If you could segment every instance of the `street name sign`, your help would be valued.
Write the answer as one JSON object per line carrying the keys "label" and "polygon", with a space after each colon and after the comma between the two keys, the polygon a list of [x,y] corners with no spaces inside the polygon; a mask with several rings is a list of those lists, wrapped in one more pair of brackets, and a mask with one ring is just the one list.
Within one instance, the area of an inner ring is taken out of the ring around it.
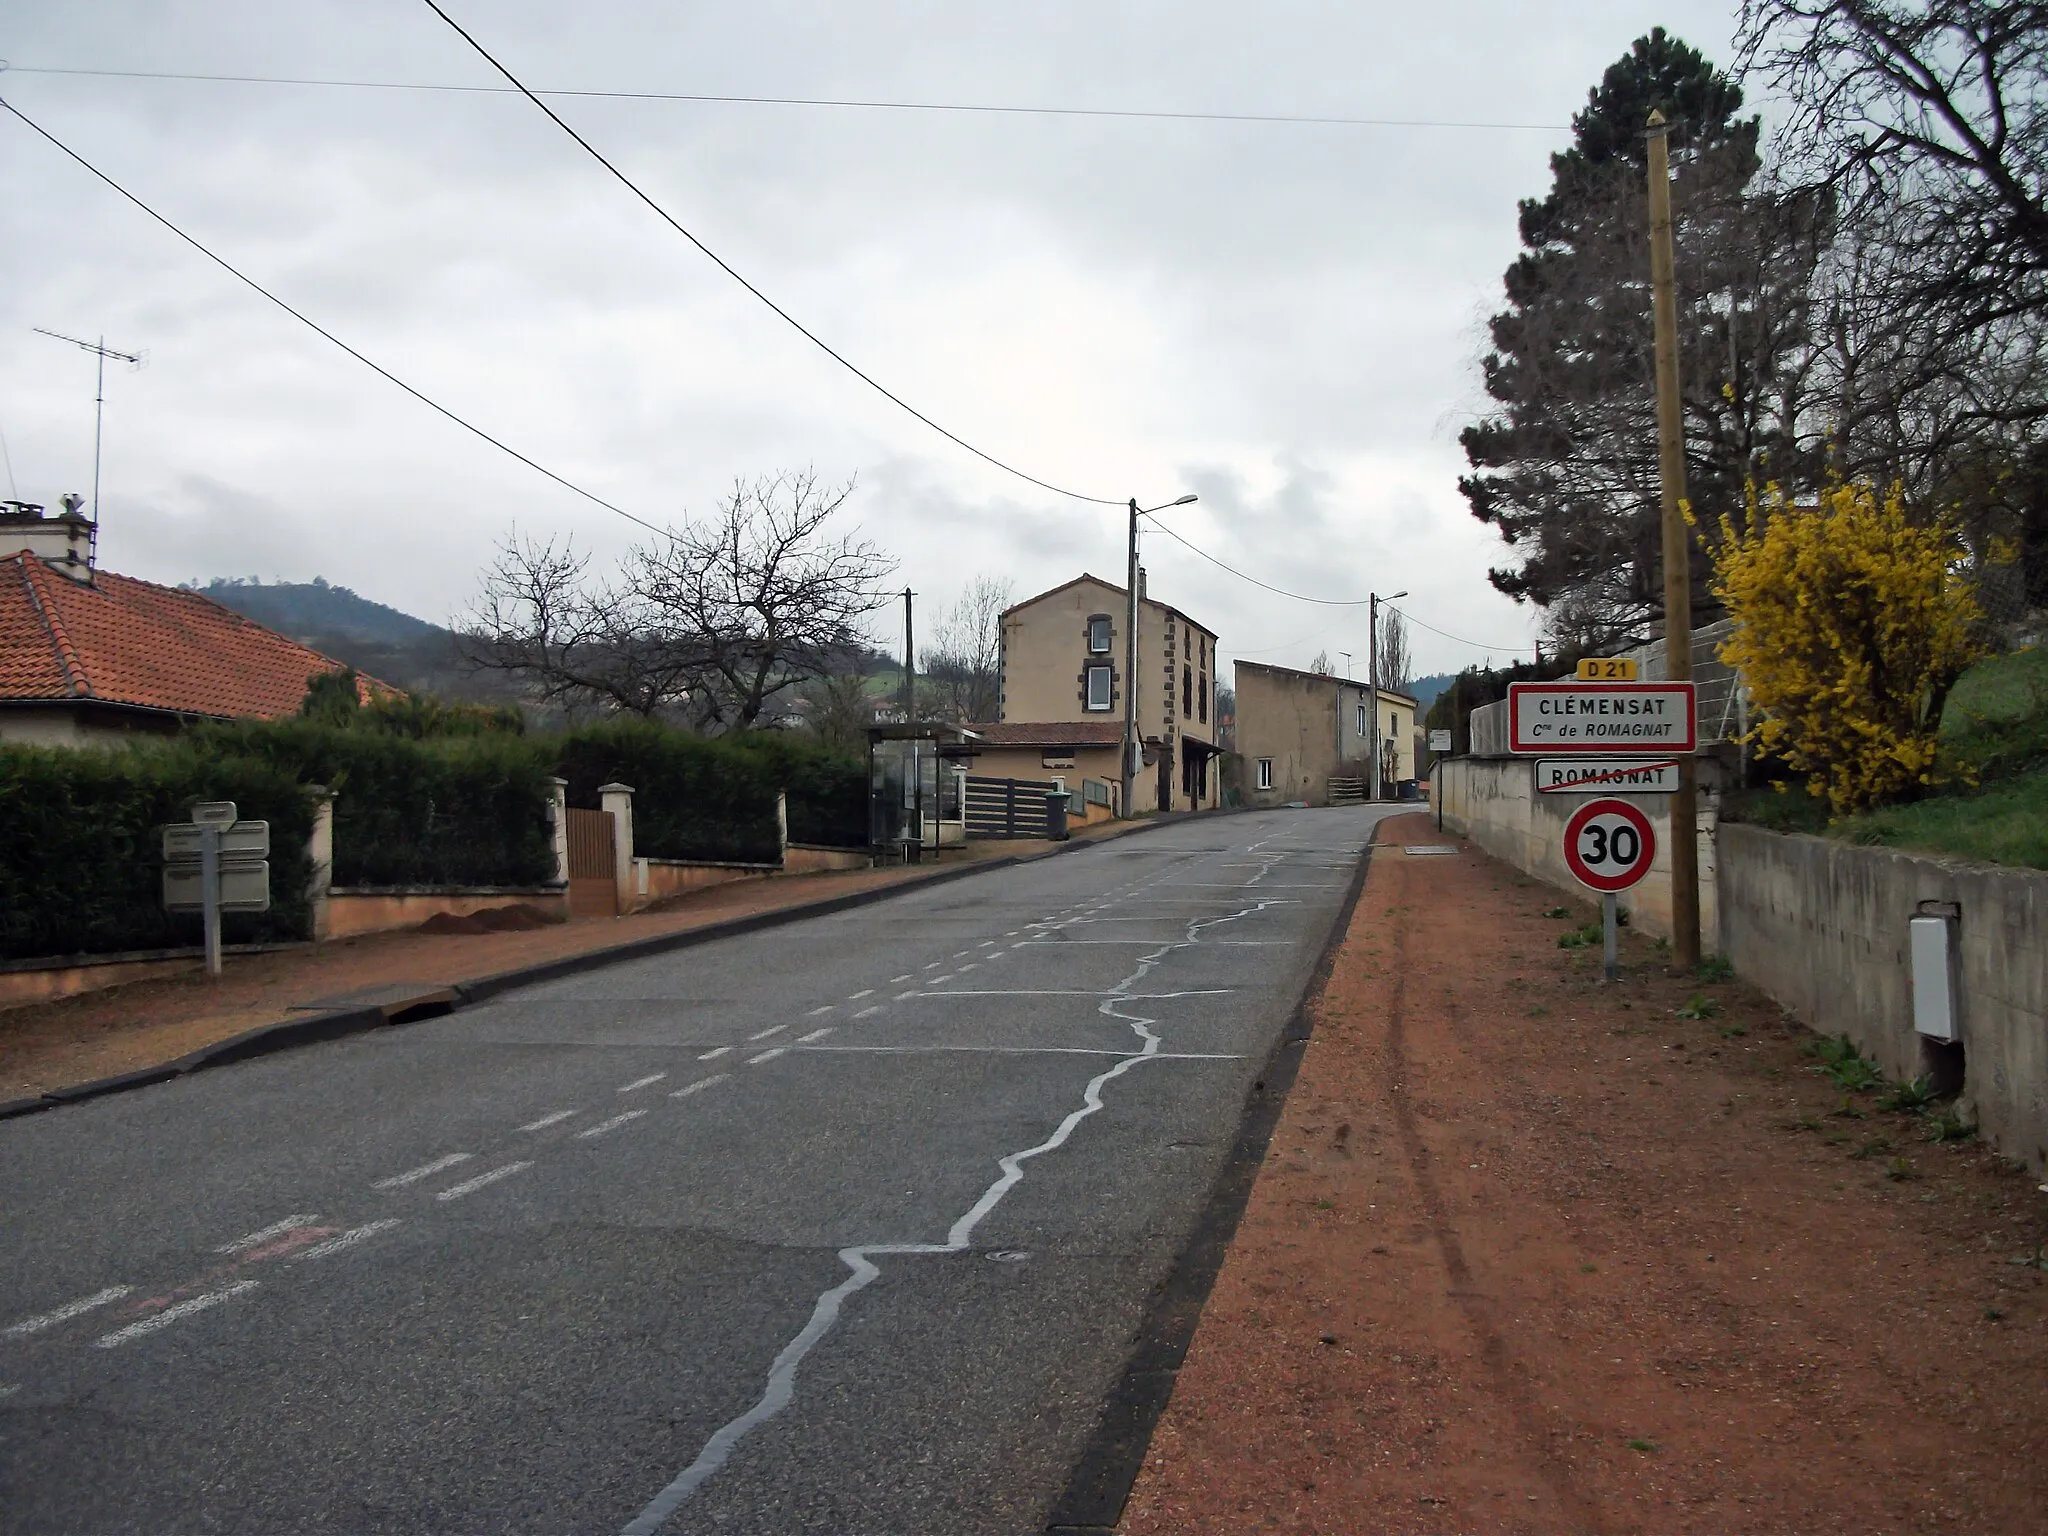
{"label": "street name sign", "polygon": [[201,912],[207,974],[221,974],[221,919],[223,912],[264,912],[270,909],[269,823],[263,820],[241,820],[233,802],[203,802],[193,807],[191,823],[162,828],[162,904],[168,912],[195,911]]}
{"label": "street name sign", "polygon": [[1668,794],[1677,791],[1679,775],[1677,759],[1602,757],[1537,759],[1533,765],[1535,790],[1540,794]]}
{"label": "street name sign", "polygon": [[[270,869],[266,860],[250,864],[221,864],[218,878],[220,895],[219,908],[222,912],[264,912],[270,908]],[[204,911],[203,867],[194,864],[166,865],[162,874],[163,906],[170,911]]]}
{"label": "street name sign", "polygon": [[1694,686],[1691,682],[1611,683],[1563,681],[1509,684],[1510,751],[1515,754],[1591,753],[1644,754],[1691,753],[1696,747]]}
{"label": "street name sign", "polygon": [[[238,862],[259,861],[267,858],[270,842],[268,821],[262,820],[238,820],[219,828],[219,851],[224,867]],[[202,858],[203,827],[199,824],[173,825],[162,828],[162,852],[166,862],[189,862],[196,865]]]}
{"label": "street name sign", "polygon": [[1595,799],[1577,807],[1565,825],[1563,853],[1568,868],[1581,883],[1606,897],[1635,886],[1649,872],[1655,851],[1655,834],[1648,816],[1636,806],[1618,799]]}
{"label": "street name sign", "polygon": [[1618,682],[1636,682],[1639,677],[1639,662],[1633,657],[1583,658],[1577,663],[1576,677],[1583,681]]}

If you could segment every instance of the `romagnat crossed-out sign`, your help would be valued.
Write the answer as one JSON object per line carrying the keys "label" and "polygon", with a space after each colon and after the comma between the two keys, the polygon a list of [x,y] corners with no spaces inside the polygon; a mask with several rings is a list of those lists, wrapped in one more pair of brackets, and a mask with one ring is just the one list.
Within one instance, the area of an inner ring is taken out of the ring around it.
{"label": "romagnat crossed-out sign", "polygon": [[1694,685],[1690,682],[1625,683],[1564,681],[1547,683],[1512,683],[1509,689],[1510,751],[1517,754],[1607,753],[1611,754],[1692,752],[1696,747]]}

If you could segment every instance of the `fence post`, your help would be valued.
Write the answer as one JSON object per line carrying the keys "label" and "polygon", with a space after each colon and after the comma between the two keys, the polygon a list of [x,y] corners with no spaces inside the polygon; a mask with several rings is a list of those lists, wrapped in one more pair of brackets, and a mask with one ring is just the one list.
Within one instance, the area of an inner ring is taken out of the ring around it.
{"label": "fence post", "polygon": [[567,890],[570,879],[570,869],[566,794],[567,782],[565,778],[551,776],[546,781],[549,785],[549,818],[551,823],[555,868],[553,882]]}
{"label": "fence post", "polygon": [[331,933],[330,894],[333,883],[333,816],[335,792],[321,785],[310,785],[307,790],[313,801],[313,814],[308,846],[310,870],[307,892],[311,917],[311,937],[316,942],[326,941]]}
{"label": "fence post", "polygon": [[613,818],[613,845],[615,866],[616,911],[623,916],[633,904],[634,841],[632,803],[634,791],[632,787],[616,782],[599,786],[601,808]]}
{"label": "fence post", "polygon": [[787,804],[787,791],[778,791],[776,810],[776,816],[778,828],[778,864],[786,869],[789,844]]}
{"label": "fence post", "polygon": [[1016,780],[1008,777],[1005,781],[1005,834],[1007,839],[1014,839],[1016,835]]}

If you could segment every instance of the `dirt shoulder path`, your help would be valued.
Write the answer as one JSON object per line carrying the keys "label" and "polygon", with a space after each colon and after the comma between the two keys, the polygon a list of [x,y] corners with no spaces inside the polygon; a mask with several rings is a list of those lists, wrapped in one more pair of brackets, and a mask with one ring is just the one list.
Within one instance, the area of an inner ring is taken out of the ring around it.
{"label": "dirt shoulder path", "polygon": [[[1336,962],[1300,1075],[1122,1521],[1130,1536],[1261,1531],[1332,1533],[2033,1532],[2048,1528],[2048,1202],[2031,1179],[1968,1142],[1930,1142],[1935,1113],[1884,1110],[1880,1092],[1845,1093],[1808,1051],[1815,1038],[1749,987],[1670,975],[1658,950],[1631,936],[1621,984],[1600,985],[1598,950],[1557,947],[1594,909],[1532,881],[1468,848],[1457,857],[1408,856],[1382,847]],[[1420,815],[1383,823],[1384,842],[1451,842]]]}

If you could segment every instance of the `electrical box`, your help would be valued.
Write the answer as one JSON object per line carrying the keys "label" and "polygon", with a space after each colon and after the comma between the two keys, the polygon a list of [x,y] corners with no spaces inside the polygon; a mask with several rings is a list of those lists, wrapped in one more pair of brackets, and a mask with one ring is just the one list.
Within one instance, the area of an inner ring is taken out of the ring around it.
{"label": "electrical box", "polygon": [[1957,1040],[1955,921],[1949,917],[1922,915],[1909,919],[1914,1027],[1921,1036],[1948,1043]]}

